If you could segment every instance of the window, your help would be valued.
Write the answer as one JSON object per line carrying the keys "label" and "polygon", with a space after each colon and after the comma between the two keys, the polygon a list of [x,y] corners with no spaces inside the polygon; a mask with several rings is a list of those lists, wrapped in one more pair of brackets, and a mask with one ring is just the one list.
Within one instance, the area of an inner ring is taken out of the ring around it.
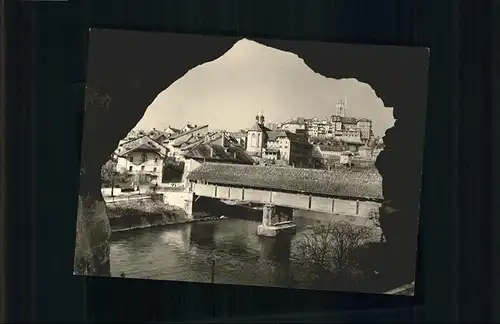
{"label": "window", "polygon": [[129,159],[130,162],[133,162],[133,156],[130,156]]}
{"label": "window", "polygon": [[[156,156],[155,158],[155,163],[159,162],[158,161],[158,158]],[[155,167],[155,169],[156,169],[156,168]]]}
{"label": "window", "polygon": [[141,166],[141,171],[144,171],[145,170],[145,166]]}
{"label": "window", "polygon": [[155,166],[153,169],[153,172],[156,172],[157,170],[157,168]]}
{"label": "window", "polygon": [[146,153],[143,153],[142,156],[142,161],[143,163],[147,161],[147,157]]}
{"label": "window", "polygon": [[251,146],[255,146],[255,133],[252,133],[251,136],[251,140],[250,143],[251,141]]}
{"label": "window", "polygon": [[133,171],[133,167],[131,165],[129,168],[129,171]]}

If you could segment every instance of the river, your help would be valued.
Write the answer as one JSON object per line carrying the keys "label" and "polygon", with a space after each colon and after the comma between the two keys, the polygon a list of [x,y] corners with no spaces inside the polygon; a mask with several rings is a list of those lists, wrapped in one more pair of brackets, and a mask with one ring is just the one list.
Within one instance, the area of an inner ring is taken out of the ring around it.
{"label": "river", "polygon": [[111,248],[111,267],[113,276],[119,276],[123,272],[127,278],[137,278],[184,281],[221,283],[267,286],[314,288],[305,278],[303,282],[295,278],[291,279],[291,274],[294,266],[290,263],[290,256],[296,247],[297,240],[308,226],[322,220],[313,213],[305,216],[297,215],[293,217],[297,225],[297,234],[276,238],[259,237],[255,234],[260,221],[237,218],[229,218],[220,220],[174,225],[157,228],[151,228],[113,234]]}

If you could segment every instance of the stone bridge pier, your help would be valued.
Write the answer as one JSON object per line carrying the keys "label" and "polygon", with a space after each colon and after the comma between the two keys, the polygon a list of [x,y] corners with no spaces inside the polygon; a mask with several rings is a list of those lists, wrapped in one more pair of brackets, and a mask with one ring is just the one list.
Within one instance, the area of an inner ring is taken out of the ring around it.
{"label": "stone bridge pier", "polygon": [[271,237],[275,237],[281,234],[296,234],[296,225],[293,221],[293,208],[278,206],[271,204],[267,204],[263,206],[262,224],[258,226],[257,233],[260,236]]}

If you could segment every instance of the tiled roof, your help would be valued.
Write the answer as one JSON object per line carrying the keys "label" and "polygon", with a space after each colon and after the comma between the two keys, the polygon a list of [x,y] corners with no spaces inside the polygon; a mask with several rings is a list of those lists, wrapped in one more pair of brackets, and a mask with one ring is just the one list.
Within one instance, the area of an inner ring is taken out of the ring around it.
{"label": "tiled roof", "polygon": [[188,175],[188,179],[228,185],[234,185],[246,187],[261,188],[321,194],[343,197],[374,199],[378,200],[383,199],[381,181],[381,177],[376,171],[368,170],[353,170],[339,169],[330,171],[284,167],[268,167],[244,165],[210,163],[208,162],[203,164]]}
{"label": "tiled roof", "polygon": [[341,119],[342,123],[351,124],[355,124],[357,123],[357,119],[354,117],[342,117]]}
{"label": "tiled roof", "polygon": [[276,131],[272,131],[268,132],[268,140],[271,141],[275,141],[277,138],[282,137],[287,137],[290,141],[300,143],[308,143],[307,138],[302,134],[298,134],[283,130],[278,130]]}
{"label": "tiled roof", "polygon": [[[217,144],[223,146],[235,145],[239,145],[238,141],[231,135],[227,133],[223,132],[219,132],[215,134],[214,133],[212,138],[205,141],[206,143],[210,143]],[[224,140],[222,140],[223,135],[224,136]]]}
{"label": "tiled roof", "polygon": [[243,132],[234,132],[236,133],[231,133],[231,137],[232,135],[235,139],[244,138],[248,135],[247,134]]}
{"label": "tiled roof", "polygon": [[[185,158],[202,159],[209,161],[215,161],[228,162],[248,164],[253,164],[254,162],[252,158],[243,150],[237,147],[232,146],[225,148],[220,145],[205,142],[200,144],[196,145],[187,151],[184,155]],[[210,154],[213,152],[213,155]]]}
{"label": "tiled roof", "polygon": [[250,129],[249,127],[249,131],[257,131],[266,132],[271,131],[271,130],[263,125],[260,124],[256,122]]}
{"label": "tiled roof", "polygon": [[148,144],[145,143],[135,148],[135,150],[139,150],[156,151],[161,151],[161,149],[157,147],[152,146]]}
{"label": "tiled roof", "polygon": [[357,122],[370,122],[371,120],[367,118],[361,118],[357,120],[359,121]]}
{"label": "tiled roof", "polygon": [[166,138],[167,140],[171,135],[171,134],[161,131],[156,130],[149,135],[153,140],[158,141],[162,136]]}
{"label": "tiled roof", "polygon": [[270,141],[274,141],[279,137],[287,137],[286,132],[283,130],[275,130],[277,131],[272,131],[268,132],[268,140]]}
{"label": "tiled roof", "polygon": [[168,126],[170,127],[166,128],[169,129],[173,132],[177,133],[181,132],[181,129],[176,128]]}
{"label": "tiled roof", "polygon": [[206,128],[209,126],[207,125],[204,125],[200,126],[193,128],[188,131],[182,133],[176,134],[170,137],[171,140],[173,140],[186,135],[191,134],[196,131],[201,129]]}
{"label": "tiled roof", "polygon": [[126,155],[131,152],[139,149],[144,150],[159,151],[166,150],[166,148],[159,143],[158,143],[148,136],[145,135],[140,137],[122,144],[121,147],[124,149],[122,153],[120,153],[120,157]]}
{"label": "tiled roof", "polygon": [[306,120],[306,119],[302,117],[297,117],[299,118],[291,119],[287,120],[282,123],[282,125],[291,124],[296,124],[301,125],[305,124]]}
{"label": "tiled roof", "polygon": [[203,138],[201,138],[201,139],[195,136],[191,135],[185,139],[187,140],[178,143],[174,143],[173,147],[178,147],[182,149],[184,149],[187,147],[188,147],[193,144],[203,141]]}

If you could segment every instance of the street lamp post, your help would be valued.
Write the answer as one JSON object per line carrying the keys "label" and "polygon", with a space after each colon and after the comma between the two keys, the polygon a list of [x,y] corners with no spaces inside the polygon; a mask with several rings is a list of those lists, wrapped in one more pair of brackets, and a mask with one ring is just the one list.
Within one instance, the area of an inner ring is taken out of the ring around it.
{"label": "street lamp post", "polygon": [[114,165],[114,159],[112,155],[110,158],[110,160],[108,163],[108,171],[110,175],[111,179],[111,197],[114,197],[115,178]]}
{"label": "street lamp post", "polygon": [[216,262],[214,256],[211,261],[211,283],[215,283],[215,266]]}
{"label": "street lamp post", "polygon": [[111,171],[111,197],[115,198],[114,197],[114,193],[115,181],[115,174],[113,168]]}

